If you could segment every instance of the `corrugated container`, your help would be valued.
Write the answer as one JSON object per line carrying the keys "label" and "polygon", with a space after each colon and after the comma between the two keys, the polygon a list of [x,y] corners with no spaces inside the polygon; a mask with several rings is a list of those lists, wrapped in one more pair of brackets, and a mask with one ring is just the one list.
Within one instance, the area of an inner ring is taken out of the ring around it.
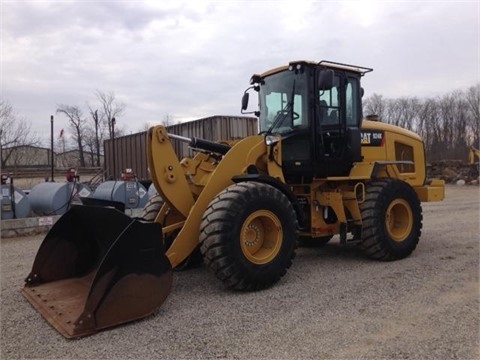
{"label": "corrugated container", "polygon": [[[240,139],[249,136],[258,134],[257,119],[252,117],[216,116],[210,117],[174,125],[167,127],[168,132],[187,137],[195,137],[213,141],[230,140]],[[142,132],[116,138],[115,141],[107,140],[104,143],[105,161],[105,170],[108,177],[118,178],[123,170],[130,167],[137,176],[139,180],[146,180],[150,178],[147,170],[146,145],[146,132]],[[177,155],[180,159],[186,156],[191,156],[192,153],[187,144],[176,140],[172,140]],[[115,150],[113,147],[115,143]]]}
{"label": "corrugated container", "polygon": [[149,178],[147,170],[146,147],[146,132],[139,133],[123,136],[115,139],[115,141],[109,140],[104,141],[104,165],[107,179],[119,179],[121,172],[130,167],[140,180]]}

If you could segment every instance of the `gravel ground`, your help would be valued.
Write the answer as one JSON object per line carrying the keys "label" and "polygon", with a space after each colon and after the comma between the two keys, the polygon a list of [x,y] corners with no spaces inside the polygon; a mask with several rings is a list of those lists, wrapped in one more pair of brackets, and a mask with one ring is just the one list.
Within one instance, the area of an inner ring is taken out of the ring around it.
{"label": "gravel ground", "polygon": [[174,290],[160,310],[146,319],[77,340],[66,340],[48,325],[20,294],[24,276],[28,274],[42,237],[3,239],[1,243],[1,359],[41,358],[46,359],[118,359],[122,358],[205,359],[217,358],[234,359],[479,359],[479,188],[447,186],[447,199],[440,203],[424,203],[424,224],[422,238],[415,252],[407,259],[388,263],[369,260],[354,246],[341,247],[335,239],[326,247],[318,249],[301,248],[289,273],[273,288],[255,293],[238,293],[227,291],[204,267],[174,274]]}

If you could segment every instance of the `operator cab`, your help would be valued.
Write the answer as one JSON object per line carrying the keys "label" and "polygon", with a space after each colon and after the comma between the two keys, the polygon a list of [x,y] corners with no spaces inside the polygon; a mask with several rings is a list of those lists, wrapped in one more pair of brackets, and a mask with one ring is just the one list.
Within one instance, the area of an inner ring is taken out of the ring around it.
{"label": "operator cab", "polygon": [[[298,61],[283,67],[277,68],[260,75],[254,75],[251,80],[252,88],[258,92],[259,100],[259,110],[254,113],[259,119],[259,132],[266,135],[266,141],[271,142],[281,138],[282,154],[282,168],[286,181],[290,183],[309,183],[314,178],[322,178],[336,176],[347,176],[354,162],[361,161],[361,137],[360,130],[362,115],[360,77],[373,69],[324,61],[319,63]],[[244,114],[248,103],[248,92],[246,92],[242,101],[242,111]]]}

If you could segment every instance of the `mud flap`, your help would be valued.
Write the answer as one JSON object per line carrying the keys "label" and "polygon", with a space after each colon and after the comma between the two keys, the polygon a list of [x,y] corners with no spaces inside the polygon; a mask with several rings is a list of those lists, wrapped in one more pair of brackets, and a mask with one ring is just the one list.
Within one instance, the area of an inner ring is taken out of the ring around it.
{"label": "mud flap", "polygon": [[79,337],[91,334],[99,330],[144,317],[153,313],[165,300],[171,290],[172,282],[172,269],[164,250],[161,225],[154,223],[148,223],[133,219],[115,209],[92,206],[74,206],[61,217],[46,236],[36,256],[31,272],[26,279],[22,293],[29,301],[55,329],[68,338]]}

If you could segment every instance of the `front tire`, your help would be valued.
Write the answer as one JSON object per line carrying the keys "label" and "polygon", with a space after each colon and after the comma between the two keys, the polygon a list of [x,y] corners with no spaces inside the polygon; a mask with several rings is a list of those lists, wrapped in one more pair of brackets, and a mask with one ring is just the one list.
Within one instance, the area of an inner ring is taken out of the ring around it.
{"label": "front tire", "polygon": [[294,257],[297,237],[297,221],[295,212],[292,205],[288,199],[282,192],[270,185],[251,182],[246,182],[232,185],[217,195],[211,202],[202,219],[200,239],[202,254],[207,265],[228,288],[238,290],[259,290],[275,284],[286,272],[291,265]]}
{"label": "front tire", "polygon": [[419,242],[422,226],[422,209],[416,193],[408,183],[395,179],[383,179],[367,184],[365,201],[360,206],[362,221],[362,234],[361,247],[369,257],[380,260],[395,260],[405,258],[413,252]]}

